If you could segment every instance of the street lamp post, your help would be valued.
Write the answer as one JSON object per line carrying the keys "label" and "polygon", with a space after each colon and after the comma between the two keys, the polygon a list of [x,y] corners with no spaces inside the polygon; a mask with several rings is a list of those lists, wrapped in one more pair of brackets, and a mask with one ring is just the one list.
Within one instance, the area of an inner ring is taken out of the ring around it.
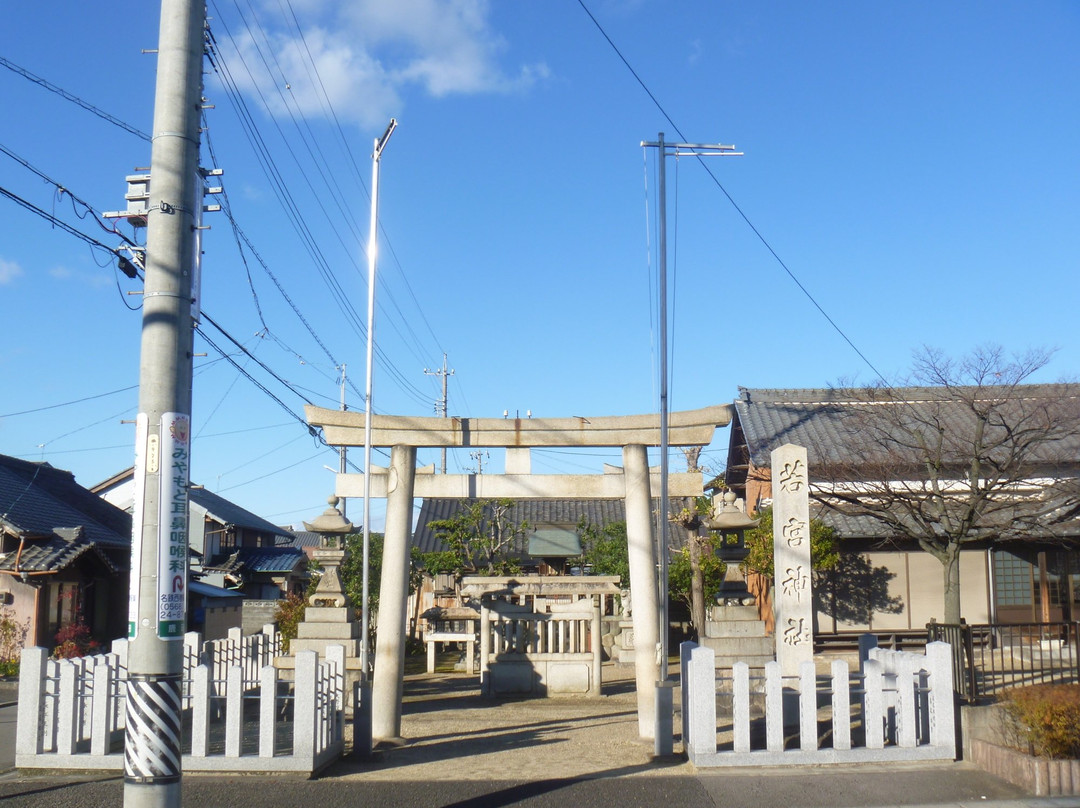
{"label": "street lamp post", "polygon": [[365,436],[362,549],[361,664],[364,680],[368,681],[370,672],[369,659],[370,608],[369,602],[371,454],[372,450],[372,404],[375,286],[376,282],[379,175],[381,155],[398,124],[392,117],[383,135],[375,140],[372,158],[372,176],[370,226],[367,250],[368,262],[368,292],[365,409]]}

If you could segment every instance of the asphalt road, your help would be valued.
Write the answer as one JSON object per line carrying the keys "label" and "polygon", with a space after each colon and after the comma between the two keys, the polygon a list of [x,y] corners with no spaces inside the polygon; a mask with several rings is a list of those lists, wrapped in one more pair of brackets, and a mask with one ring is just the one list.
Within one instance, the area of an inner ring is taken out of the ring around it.
{"label": "asphalt road", "polygon": [[14,767],[15,755],[15,742],[17,711],[17,707],[13,704],[0,707],[0,773],[8,771]]}
{"label": "asphalt road", "polygon": [[[186,806],[245,808],[281,808],[297,806],[371,806],[375,808],[500,808],[505,805],[532,808],[773,808],[852,808],[856,806],[926,806],[1016,808],[1064,808],[1080,805],[1080,799],[1026,799],[1017,788],[962,764],[925,767],[821,768],[747,770],[589,778],[557,778],[530,782],[467,780],[361,780],[331,772],[317,781],[261,777],[184,777],[183,802]],[[10,774],[0,778],[0,803],[6,808],[95,808],[112,808],[123,803],[123,779],[118,777],[85,780],[49,778],[21,778]]]}

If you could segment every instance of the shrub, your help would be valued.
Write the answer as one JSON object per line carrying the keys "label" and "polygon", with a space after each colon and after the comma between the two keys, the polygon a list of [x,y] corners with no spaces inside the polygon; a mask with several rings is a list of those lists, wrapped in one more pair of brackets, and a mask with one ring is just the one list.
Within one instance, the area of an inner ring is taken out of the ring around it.
{"label": "shrub", "polygon": [[6,606],[0,608],[0,677],[18,676],[21,651],[30,628],[30,618],[21,624],[16,619],[14,611]]}
{"label": "shrub", "polygon": [[1011,689],[1002,694],[1001,699],[1017,733],[1017,740],[1025,743],[1034,755],[1055,759],[1071,759],[1080,757],[1080,684],[1064,685],[1035,685]]}
{"label": "shrub", "polygon": [[284,653],[289,653],[290,641],[297,636],[299,624],[303,621],[307,603],[307,599],[294,593],[289,593],[286,597],[278,602],[274,616],[282,641],[282,648]]}
{"label": "shrub", "polygon": [[52,656],[57,659],[70,659],[85,656],[96,652],[100,645],[97,641],[92,638],[90,628],[80,620],[60,629],[55,636],[56,644]]}

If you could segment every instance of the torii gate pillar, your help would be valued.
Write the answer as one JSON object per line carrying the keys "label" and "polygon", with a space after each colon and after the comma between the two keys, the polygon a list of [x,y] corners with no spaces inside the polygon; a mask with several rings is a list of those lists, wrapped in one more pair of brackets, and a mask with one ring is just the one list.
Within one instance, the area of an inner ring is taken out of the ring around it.
{"label": "torii gate pillar", "polygon": [[659,678],[659,661],[657,657],[660,627],[658,599],[657,553],[653,535],[653,523],[649,472],[646,447],[642,445],[630,445],[623,448],[625,484],[625,504],[632,611],[631,615],[634,635],[635,667],[639,730],[639,736],[644,739],[655,739],[655,688]]}
{"label": "torii gate pillar", "polygon": [[392,449],[389,473],[383,554],[380,583],[380,593],[372,691],[372,738],[378,740],[397,740],[401,735],[401,725],[405,648],[410,552],[410,543],[415,475],[416,447],[396,444]]}

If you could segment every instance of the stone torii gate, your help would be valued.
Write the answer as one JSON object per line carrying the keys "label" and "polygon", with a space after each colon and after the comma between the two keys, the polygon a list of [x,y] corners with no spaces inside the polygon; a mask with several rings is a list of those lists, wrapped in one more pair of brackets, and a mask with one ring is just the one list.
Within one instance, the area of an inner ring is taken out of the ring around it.
{"label": "stone torii gate", "polygon": [[[635,671],[640,737],[652,740],[655,734],[655,686],[659,677],[658,647],[660,635],[656,544],[653,531],[652,490],[659,490],[659,473],[648,468],[647,447],[660,445],[660,418],[659,414],[599,417],[482,419],[374,415],[371,427],[371,445],[392,450],[389,469],[371,468],[371,496],[387,499],[377,636],[372,688],[372,736],[382,741],[400,737],[408,589],[409,553],[414,497],[546,499],[625,499],[635,653]],[[624,468],[605,465],[603,475],[532,475],[529,451],[532,447],[557,448],[622,447]],[[435,475],[433,465],[416,469],[416,448],[505,448],[505,474]],[[668,442],[670,446],[702,446],[711,443],[715,427],[730,424],[731,407],[723,405],[668,414]],[[307,423],[321,428],[331,446],[364,446],[366,413],[306,406]],[[670,497],[702,495],[701,473],[669,474],[668,491]],[[338,473],[334,492],[340,497],[363,497],[364,474]]]}

